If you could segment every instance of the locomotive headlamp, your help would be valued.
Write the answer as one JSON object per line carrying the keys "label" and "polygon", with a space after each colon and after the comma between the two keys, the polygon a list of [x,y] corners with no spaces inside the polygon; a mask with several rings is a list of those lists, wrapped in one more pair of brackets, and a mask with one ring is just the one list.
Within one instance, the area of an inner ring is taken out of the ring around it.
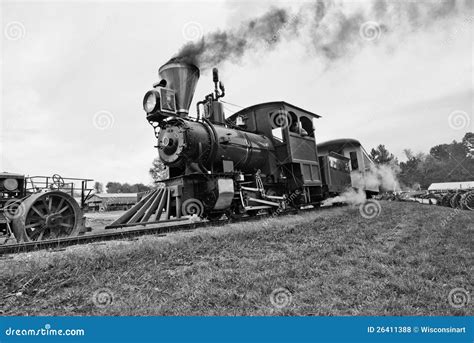
{"label": "locomotive headlamp", "polygon": [[3,181],[3,185],[5,189],[9,191],[13,191],[17,189],[18,187],[18,182],[16,179],[8,178]]}
{"label": "locomotive headlamp", "polygon": [[158,121],[158,122],[171,115],[176,115],[175,91],[164,87],[157,87],[149,91],[145,95],[143,101],[143,107],[147,115],[147,119],[150,121]]}
{"label": "locomotive headlamp", "polygon": [[157,106],[158,100],[157,102],[157,97],[159,97],[158,93],[156,91],[152,90],[150,91],[148,91],[145,96],[143,101],[143,105],[145,112],[150,113],[154,112]]}

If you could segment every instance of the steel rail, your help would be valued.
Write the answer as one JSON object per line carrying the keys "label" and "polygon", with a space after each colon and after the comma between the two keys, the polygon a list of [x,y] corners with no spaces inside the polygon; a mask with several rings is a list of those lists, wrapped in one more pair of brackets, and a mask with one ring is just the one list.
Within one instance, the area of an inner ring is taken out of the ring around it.
{"label": "steel rail", "polygon": [[[275,216],[271,214],[261,214],[263,215],[209,221],[189,222],[176,225],[168,225],[164,226],[153,223],[146,226],[143,224],[137,224],[133,226],[124,225],[119,227],[126,227],[126,230],[120,230],[118,229],[108,232],[85,234],[74,237],[69,237],[39,241],[26,242],[0,245],[0,256],[8,254],[35,251],[47,249],[57,249],[75,245],[88,244],[88,243],[115,240],[152,234],[163,234],[168,232],[185,231],[203,227],[213,226],[221,224],[226,224],[251,221],[256,221]],[[292,211],[282,212],[277,216],[292,214],[298,212],[294,210]],[[177,220],[173,219],[168,222],[176,222]],[[166,224],[166,221],[163,221],[159,224]],[[106,226],[104,228],[113,228]]]}

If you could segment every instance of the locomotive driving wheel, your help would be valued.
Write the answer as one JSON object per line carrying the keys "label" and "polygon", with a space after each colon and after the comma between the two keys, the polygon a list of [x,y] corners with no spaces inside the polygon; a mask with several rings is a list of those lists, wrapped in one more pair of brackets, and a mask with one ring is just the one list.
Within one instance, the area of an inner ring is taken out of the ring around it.
{"label": "locomotive driving wheel", "polygon": [[13,230],[17,240],[27,242],[70,237],[74,237],[80,232],[82,225],[82,212],[78,204],[72,197],[65,193],[60,191],[54,191],[43,193],[36,193],[25,199],[20,206],[21,210],[13,221]]}

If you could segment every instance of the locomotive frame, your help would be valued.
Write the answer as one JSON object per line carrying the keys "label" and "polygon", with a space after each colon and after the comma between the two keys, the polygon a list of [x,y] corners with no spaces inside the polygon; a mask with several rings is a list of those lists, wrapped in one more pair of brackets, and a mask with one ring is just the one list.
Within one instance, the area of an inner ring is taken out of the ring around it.
{"label": "locomotive frame", "polygon": [[189,116],[189,109],[200,72],[196,66],[173,59],[159,69],[160,82],[154,84],[152,89],[145,94],[143,105],[147,119],[154,129],[160,159],[169,169],[169,178],[160,182],[165,186],[146,195],[131,209],[111,224],[109,228],[156,223],[161,220],[178,220],[183,216],[194,215],[211,219],[219,218],[224,214],[228,217],[256,215],[263,210],[270,213],[284,211],[289,207],[297,208],[308,205],[319,206],[322,201],[341,192],[350,186],[349,159],[335,152],[319,155],[316,144],[315,122],[319,115],[283,101],[268,102],[244,108],[226,119],[221,99],[225,94],[225,87],[219,79],[217,68],[213,69],[214,91],[196,103],[196,117]]}

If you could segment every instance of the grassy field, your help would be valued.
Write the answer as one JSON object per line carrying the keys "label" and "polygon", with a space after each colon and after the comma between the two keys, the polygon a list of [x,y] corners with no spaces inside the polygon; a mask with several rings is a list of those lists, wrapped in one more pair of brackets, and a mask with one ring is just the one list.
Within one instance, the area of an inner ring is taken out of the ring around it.
{"label": "grassy field", "polygon": [[339,207],[247,223],[205,228],[162,236],[146,236],[133,240],[72,247],[64,251],[21,254],[0,259],[0,312],[4,315],[474,315],[472,301],[457,309],[448,302],[448,293],[457,287],[472,292],[472,284],[474,213],[413,203],[381,202],[381,214],[371,219],[363,218],[357,208]]}

